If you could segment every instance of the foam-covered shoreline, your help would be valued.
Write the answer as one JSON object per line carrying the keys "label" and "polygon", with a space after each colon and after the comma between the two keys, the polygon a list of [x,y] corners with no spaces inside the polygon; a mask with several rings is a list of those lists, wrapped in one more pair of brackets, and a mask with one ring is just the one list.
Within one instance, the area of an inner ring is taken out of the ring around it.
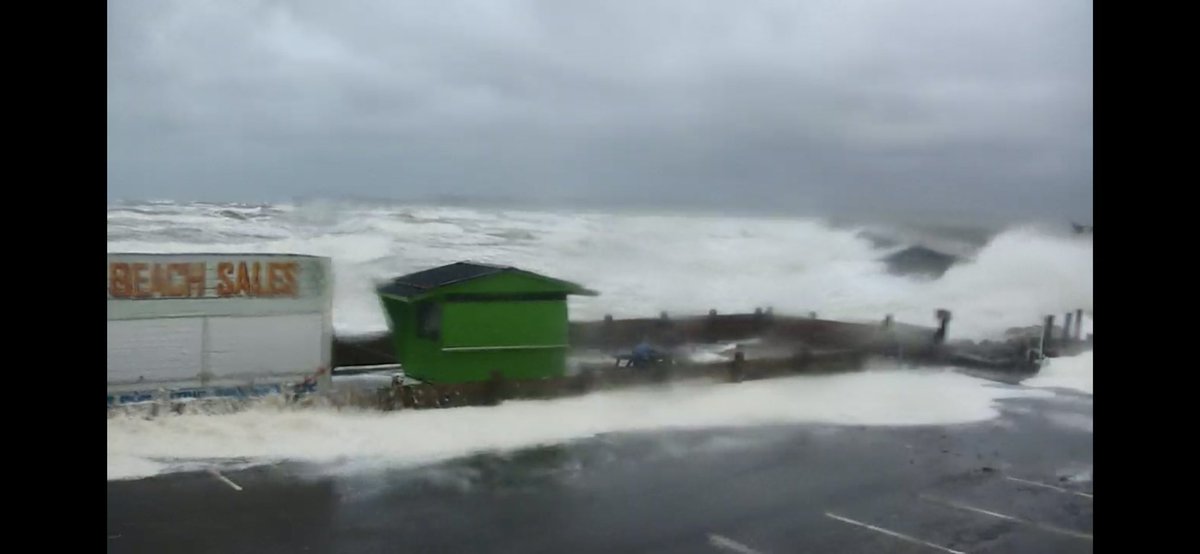
{"label": "foam-covered shoreline", "polygon": [[894,426],[960,424],[990,420],[998,415],[997,401],[1004,398],[1053,396],[1051,392],[1001,385],[948,371],[934,370],[900,370],[882,366],[868,372],[796,377],[736,384],[691,383],[594,393],[585,396],[541,401],[510,401],[498,406],[425,411],[383,412],[321,408],[291,409],[271,405],[225,414],[191,414],[149,419],[132,416],[111,417],[108,421],[109,479],[139,478],[163,472],[189,470],[202,466],[293,461],[332,466],[348,463],[387,466],[432,463],[481,451],[502,451],[587,438],[606,433],[791,424],[878,425]]}
{"label": "foam-covered shoreline", "polygon": [[[999,233],[935,279],[890,274],[881,259],[886,253],[853,228],[839,227],[814,219],[561,213],[430,207],[260,206],[161,203],[109,209],[109,251],[156,252],[288,252],[332,257],[335,276],[334,321],[339,343],[387,330],[373,287],[377,280],[464,259],[512,265],[582,283],[602,293],[598,298],[571,298],[572,321],[655,316],[662,310],[678,316],[745,312],[770,305],[777,314],[804,315],[817,311],[823,319],[878,322],[889,313],[899,322],[933,325],[935,308],[953,311],[949,340],[1001,338],[1006,329],[1039,324],[1042,316],[1085,310],[1084,333],[1092,333],[1092,239],[1033,227],[1017,227]],[[605,432],[790,423],[826,423],[864,425],[937,425],[986,420],[996,415],[996,401],[1009,395],[1055,394],[1030,387],[1009,388],[951,372],[884,370],[824,377],[808,376],[702,389],[611,392],[542,402],[512,402],[496,407],[397,413],[261,409],[230,414],[108,420],[109,479],[130,478],[206,465],[294,460],[326,465],[348,460],[385,464],[425,463],[482,450],[508,449],[582,438]],[[1052,360],[1047,379],[1063,369]]]}

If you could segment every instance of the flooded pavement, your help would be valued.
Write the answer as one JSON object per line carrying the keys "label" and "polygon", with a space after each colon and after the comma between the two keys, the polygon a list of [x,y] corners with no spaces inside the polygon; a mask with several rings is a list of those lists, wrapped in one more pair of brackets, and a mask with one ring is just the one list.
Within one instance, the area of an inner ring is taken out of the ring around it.
{"label": "flooded pavement", "polygon": [[287,463],[234,471],[177,473],[136,480],[108,482],[108,552],[546,552],[840,552],[1023,552],[1092,552],[1092,396],[1063,391],[1053,397],[1001,399],[1002,416],[988,421],[961,425],[892,427],[796,424],[767,427],[605,435],[561,445],[474,456],[418,468],[374,467],[349,460],[335,467]]}

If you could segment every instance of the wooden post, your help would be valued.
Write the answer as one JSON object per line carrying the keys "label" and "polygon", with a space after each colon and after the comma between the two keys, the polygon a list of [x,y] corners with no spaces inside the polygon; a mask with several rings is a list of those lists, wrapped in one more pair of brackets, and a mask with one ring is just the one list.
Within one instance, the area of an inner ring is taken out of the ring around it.
{"label": "wooden post", "polygon": [[1051,348],[1053,325],[1055,316],[1051,315],[1046,315],[1042,331],[1040,352],[1043,358],[1047,353]]}
{"label": "wooden post", "polygon": [[739,383],[744,380],[744,353],[738,350],[735,355],[730,367],[730,378],[731,382]]}
{"label": "wooden post", "polygon": [[593,370],[587,369],[580,374],[578,378],[578,387],[580,392],[585,393],[590,392],[596,387],[596,376]]}
{"label": "wooden post", "polygon": [[1073,314],[1069,312],[1064,315],[1064,324],[1062,329],[1061,338],[1063,344],[1067,344],[1071,340],[1072,326],[1072,320]]}
{"label": "wooden post", "polygon": [[652,332],[652,340],[662,343],[663,342],[668,342],[668,336],[673,325],[667,312],[666,311],[662,311],[656,325],[657,330]]}
{"label": "wooden post", "polygon": [[899,345],[894,328],[894,321],[893,314],[886,314],[881,325],[880,331],[876,340],[875,346],[880,353],[884,355],[891,354],[893,350],[898,349]]}
{"label": "wooden post", "polygon": [[1075,325],[1074,336],[1077,341],[1082,340],[1082,315],[1083,317],[1082,309],[1077,309],[1075,313]]}
{"label": "wooden post", "polygon": [[807,369],[811,363],[813,358],[811,349],[806,345],[801,347],[795,356],[795,371],[802,371]]}
{"label": "wooden post", "polygon": [[613,318],[610,314],[606,314],[603,321],[601,342],[604,348],[609,348],[613,347],[615,341],[614,338],[614,322]]}
{"label": "wooden post", "polygon": [[951,318],[951,314],[950,310],[940,309],[934,313],[939,321],[939,326],[934,337],[934,343],[939,345],[944,343],[948,332],[948,324]]}
{"label": "wooden post", "polygon": [[483,390],[483,402],[487,405],[495,406],[499,404],[504,400],[505,394],[504,378],[501,372],[497,370],[492,370],[489,380],[484,383]]}

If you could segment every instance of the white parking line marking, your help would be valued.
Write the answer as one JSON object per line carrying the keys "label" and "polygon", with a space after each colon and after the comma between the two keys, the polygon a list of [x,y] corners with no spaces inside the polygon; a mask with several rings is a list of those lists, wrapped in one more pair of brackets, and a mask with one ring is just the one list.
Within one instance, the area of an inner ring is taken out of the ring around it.
{"label": "white parking line marking", "polygon": [[228,485],[232,488],[237,491],[242,491],[243,489],[241,486],[224,476],[218,471],[215,469],[210,469],[209,471],[213,476],[222,481]]}
{"label": "white parking line marking", "polygon": [[836,520],[858,526],[903,540],[909,542],[925,546],[953,554],[965,554],[965,553],[932,543],[913,537],[848,518],[828,512],[825,515]]}
{"label": "white parking line marking", "polygon": [[1071,490],[1044,483],[1022,479],[1010,476],[1003,476],[1008,480],[1025,484],[1044,488],[1091,499],[1094,498],[1092,494],[1085,493]]}
{"label": "white parking line marking", "polygon": [[708,534],[709,543],[714,547],[742,554],[762,554],[761,552],[723,536],[715,534]]}
{"label": "white parking line marking", "polygon": [[921,494],[921,499],[953,508],[978,513],[1005,520],[1032,526],[1046,531],[1061,534],[1091,541],[1094,535],[1077,531],[1062,528],[996,512],[944,499]]}

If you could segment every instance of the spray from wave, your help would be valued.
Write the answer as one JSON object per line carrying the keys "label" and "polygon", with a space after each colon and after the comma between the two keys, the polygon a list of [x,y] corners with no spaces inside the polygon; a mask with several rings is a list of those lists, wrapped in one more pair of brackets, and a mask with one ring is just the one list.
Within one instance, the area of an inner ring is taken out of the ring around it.
{"label": "spray from wave", "polygon": [[463,259],[517,266],[582,283],[602,293],[598,298],[571,298],[572,319],[652,316],[664,310],[674,314],[702,314],[712,309],[728,313],[770,306],[780,313],[806,314],[815,310],[821,317],[875,321],[890,313],[901,321],[932,325],[934,309],[946,308],[954,311],[953,337],[976,339],[1000,336],[1008,328],[1038,324],[1042,315],[1092,309],[1092,240],[1028,227],[1015,228],[997,234],[981,248],[972,242],[959,243],[956,252],[968,257],[936,280],[890,275],[880,259],[885,253],[855,228],[845,228],[810,219],[543,212],[436,207],[360,206],[328,203],[270,206],[158,203],[108,208],[108,251],[167,252],[285,252],[331,256],[335,273],[334,325],[339,334],[371,333],[387,329],[372,288],[379,280]]}
{"label": "spray from wave", "polygon": [[292,460],[336,468],[351,461],[356,468],[407,466],[432,463],[480,452],[511,450],[582,439],[608,433],[808,423],[855,425],[923,425],[977,422],[997,417],[997,400],[1012,397],[1047,396],[1048,392],[1001,386],[952,372],[881,369],[861,373],[824,376],[809,376],[736,384],[681,384],[665,387],[596,393],[582,397],[542,401],[512,401],[496,407],[402,412],[376,412],[263,408],[222,415],[188,415],[157,418],[115,417],[108,419],[108,479],[138,478],[162,472],[197,469],[206,465],[272,463]]}
{"label": "spray from wave", "polygon": [[1075,356],[1049,359],[1035,377],[1023,381],[1022,385],[1034,387],[1069,389],[1092,395],[1093,391],[1093,352],[1089,351]]}
{"label": "spray from wave", "polygon": [[[335,273],[334,321],[338,334],[377,332],[387,328],[372,288],[378,280],[464,259],[517,266],[586,284],[602,296],[570,300],[573,320],[654,315],[663,310],[676,314],[744,311],[769,305],[779,313],[805,314],[814,311],[827,318],[874,321],[892,313],[899,321],[930,324],[935,308],[953,309],[952,338],[994,338],[1009,328],[1037,324],[1043,315],[1085,309],[1085,332],[1092,332],[1092,241],[1027,226],[1000,232],[984,245],[962,244],[957,254],[967,258],[936,280],[891,275],[880,260],[888,251],[862,236],[862,229],[839,227],[814,219],[566,213],[408,206],[179,204],[162,202],[108,208],[108,250],[142,252],[284,252],[331,256]],[[349,461],[386,467],[431,463],[481,451],[508,450],[581,439],[602,433],[800,423],[883,425],[951,424],[986,420],[997,416],[995,401],[1009,396],[1051,395],[1046,391],[1006,388],[954,373],[881,370],[823,377],[809,376],[733,385],[679,385],[666,388],[600,393],[579,398],[505,403],[499,407],[392,413],[262,408],[226,415],[188,415],[150,420],[119,416],[108,420],[108,479],[123,479],[215,465],[269,463],[288,460],[338,467]],[[1044,376],[1056,374],[1055,359]]]}

